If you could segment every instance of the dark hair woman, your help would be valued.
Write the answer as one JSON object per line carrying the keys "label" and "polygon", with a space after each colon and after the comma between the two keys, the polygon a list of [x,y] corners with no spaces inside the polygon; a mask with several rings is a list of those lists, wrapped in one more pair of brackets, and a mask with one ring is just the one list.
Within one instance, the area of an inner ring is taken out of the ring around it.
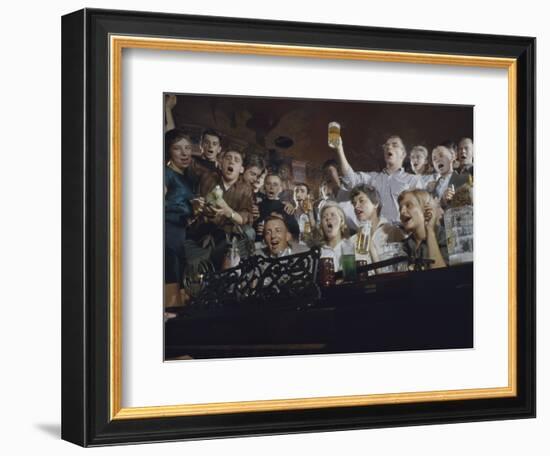
{"label": "dark hair woman", "polygon": [[165,295],[164,304],[167,308],[181,305],[180,289],[183,269],[185,259],[184,244],[186,237],[186,227],[194,212],[193,207],[194,195],[192,191],[192,186],[185,172],[191,164],[192,141],[189,135],[183,131],[175,129],[168,131],[165,135],[165,151],[166,165],[164,170],[165,210]]}

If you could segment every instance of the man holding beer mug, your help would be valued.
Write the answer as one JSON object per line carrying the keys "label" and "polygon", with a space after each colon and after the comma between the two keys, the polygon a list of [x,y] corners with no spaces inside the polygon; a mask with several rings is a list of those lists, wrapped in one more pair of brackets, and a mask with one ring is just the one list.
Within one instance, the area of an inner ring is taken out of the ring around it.
{"label": "man holding beer mug", "polygon": [[382,206],[381,215],[393,223],[399,221],[399,210],[397,199],[400,193],[405,190],[419,188],[424,188],[424,184],[419,176],[405,172],[403,168],[403,162],[406,157],[406,151],[400,136],[390,136],[383,145],[384,157],[386,167],[380,172],[355,172],[349,163],[346,157],[340,132],[340,125],[336,122],[330,122],[329,127],[329,136],[328,145],[337,151],[337,158],[343,175],[342,180],[343,186],[350,190],[357,185],[364,184],[373,186],[380,195]]}

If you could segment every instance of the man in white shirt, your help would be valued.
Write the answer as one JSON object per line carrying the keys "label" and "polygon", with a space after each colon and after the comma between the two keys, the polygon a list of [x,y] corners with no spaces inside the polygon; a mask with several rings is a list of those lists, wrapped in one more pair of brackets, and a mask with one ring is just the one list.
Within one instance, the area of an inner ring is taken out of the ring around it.
{"label": "man in white shirt", "polygon": [[472,139],[467,137],[464,137],[459,141],[457,157],[459,164],[457,171],[460,174],[468,174],[473,175],[473,157],[474,147]]}
{"label": "man in white shirt", "polygon": [[437,179],[427,184],[426,189],[440,202],[441,207],[445,209],[454,196],[456,190],[467,182],[469,174],[458,174],[453,168],[454,153],[450,149],[441,145],[435,148],[432,152],[433,165],[437,175]]}
{"label": "man in white shirt", "polygon": [[366,184],[375,187],[380,195],[382,204],[382,210],[381,215],[393,223],[399,221],[399,207],[397,201],[398,195],[405,190],[420,188],[421,190],[425,185],[419,175],[415,175],[405,172],[403,168],[403,162],[406,157],[406,150],[400,136],[390,136],[383,145],[386,167],[380,172],[355,172],[347,160],[344,151],[341,137],[335,146],[330,145],[336,149],[338,161],[342,172],[342,182],[345,188],[349,190],[360,184]]}

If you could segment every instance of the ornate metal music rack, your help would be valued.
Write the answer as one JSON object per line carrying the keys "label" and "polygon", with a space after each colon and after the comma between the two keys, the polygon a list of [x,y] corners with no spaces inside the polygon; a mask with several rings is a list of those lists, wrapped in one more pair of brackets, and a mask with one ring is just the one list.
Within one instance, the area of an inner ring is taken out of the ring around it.
{"label": "ornate metal music rack", "polygon": [[203,281],[200,292],[191,304],[189,310],[196,312],[250,305],[264,306],[272,306],[291,305],[298,303],[312,302],[320,298],[320,292],[317,282],[317,275],[320,252],[318,247],[307,252],[276,258],[271,258],[255,255],[242,260],[238,266],[224,271],[210,273],[206,275]]}

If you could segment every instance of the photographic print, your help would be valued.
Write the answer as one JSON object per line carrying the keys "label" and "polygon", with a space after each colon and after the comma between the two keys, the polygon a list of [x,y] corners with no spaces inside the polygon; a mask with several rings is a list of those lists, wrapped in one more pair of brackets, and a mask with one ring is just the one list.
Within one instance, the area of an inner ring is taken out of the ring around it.
{"label": "photographic print", "polygon": [[365,101],[304,99],[164,93],[164,292],[165,360],[175,360],[463,348],[473,348],[473,211],[474,163],[473,106]]}

